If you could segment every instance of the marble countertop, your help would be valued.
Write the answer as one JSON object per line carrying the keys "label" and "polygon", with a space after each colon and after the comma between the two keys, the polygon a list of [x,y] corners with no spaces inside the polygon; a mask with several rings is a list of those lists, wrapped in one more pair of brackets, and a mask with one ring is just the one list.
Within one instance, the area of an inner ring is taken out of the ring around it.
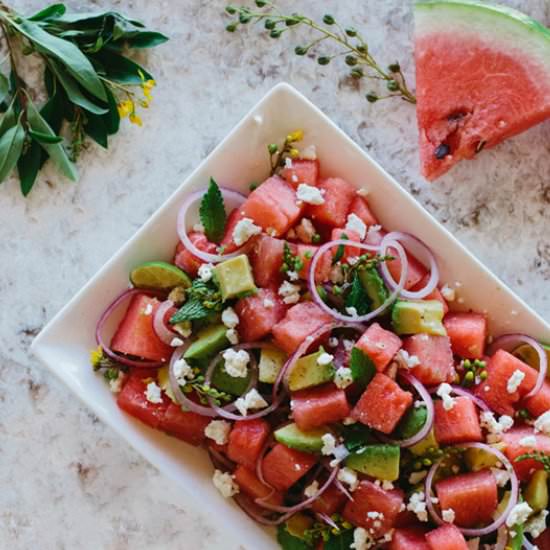
{"label": "marble countertop", "polygon": [[[0,295],[0,523],[0,548],[23,549],[204,549],[225,548],[223,535],[210,519],[198,514],[194,505],[83,406],[29,354],[29,344],[42,327],[173,191],[188,173],[222,139],[247,110],[277,82],[286,80],[308,96],[387,170],[475,254],[546,319],[550,319],[550,123],[543,124],[457,168],[435,184],[427,184],[419,175],[414,108],[398,100],[370,106],[342,75],[342,67],[322,67],[291,54],[289,41],[225,34],[221,14],[224,4],[219,0],[112,0],[87,2],[81,0],[68,2],[74,9],[109,7],[128,12],[171,36],[171,42],[152,51],[145,60],[158,79],[153,105],[145,115],[143,129],[125,124],[107,152],[91,145],[80,161],[81,179],[76,185],[61,180],[49,166],[26,201],[20,196],[15,179],[4,183],[0,191],[0,217],[2,221]],[[316,2],[284,0],[279,4],[320,17],[326,9],[366,31],[377,55],[389,63],[398,57],[412,80],[411,47],[412,14],[409,0]],[[506,0],[549,24],[550,8],[546,0]],[[44,5],[37,0],[13,1],[14,8],[29,12]]]}

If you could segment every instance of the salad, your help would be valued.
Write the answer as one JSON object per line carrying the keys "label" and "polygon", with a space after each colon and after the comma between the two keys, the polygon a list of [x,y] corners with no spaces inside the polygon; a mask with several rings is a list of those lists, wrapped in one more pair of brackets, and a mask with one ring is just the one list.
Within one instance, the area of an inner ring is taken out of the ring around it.
{"label": "salad", "polygon": [[[203,190],[189,196],[179,211],[176,228],[179,239],[172,262],[152,261],[135,267],[129,274],[131,287],[118,296],[98,320],[92,365],[107,381],[121,409],[147,425],[196,446],[203,446],[213,465],[212,482],[224,497],[233,499],[254,521],[277,528],[277,539],[282,549],[354,549],[429,550],[550,548],[548,480],[550,473],[550,381],[546,378],[550,349],[524,334],[490,335],[486,315],[463,307],[459,282],[441,281],[433,252],[412,234],[384,230],[369,207],[367,191],[336,176],[323,174],[313,146],[301,147],[302,131],[288,134],[282,144],[269,144],[270,174],[264,182],[251,184],[248,196],[219,185],[212,179]],[[114,312],[126,311],[110,339],[106,327]]]}

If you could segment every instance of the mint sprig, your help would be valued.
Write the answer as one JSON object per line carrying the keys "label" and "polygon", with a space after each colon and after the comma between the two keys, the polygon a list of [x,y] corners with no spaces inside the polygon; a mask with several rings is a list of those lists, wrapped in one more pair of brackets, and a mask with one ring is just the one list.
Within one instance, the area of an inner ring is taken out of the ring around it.
{"label": "mint sprig", "polygon": [[224,235],[227,221],[227,217],[223,197],[219,187],[214,179],[210,178],[208,189],[201,201],[199,213],[200,219],[205,231],[208,240],[215,243],[219,243],[222,239]]}

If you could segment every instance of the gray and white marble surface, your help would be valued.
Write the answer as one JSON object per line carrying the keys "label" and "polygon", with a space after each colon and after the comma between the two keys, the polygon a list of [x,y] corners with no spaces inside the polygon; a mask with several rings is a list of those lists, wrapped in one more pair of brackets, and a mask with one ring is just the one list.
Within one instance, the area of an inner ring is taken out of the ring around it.
{"label": "gray and white marble surface", "polygon": [[[247,110],[277,82],[287,80],[315,102],[506,283],[550,321],[550,123],[543,124],[460,166],[436,183],[428,185],[419,175],[414,108],[398,100],[369,106],[362,95],[343,76],[342,66],[321,67],[292,53],[289,40],[274,41],[254,33],[230,35],[225,33],[222,0],[69,0],[71,9],[111,8],[126,11],[168,34],[172,40],[143,58],[159,80],[143,129],[125,124],[107,152],[91,145],[80,161],[81,180],[76,185],[62,180],[49,166],[27,200],[20,196],[16,180],[5,182],[0,190],[0,261],[0,549],[80,550],[225,549],[223,534],[212,519],[204,516],[155,470],[80,403],[29,354],[29,344],[41,328],[158,207],[203,157],[222,139]],[[366,31],[375,54],[389,63],[398,57],[411,81],[414,77],[411,56],[412,13],[410,0],[283,1],[279,4],[320,17],[328,11]],[[504,0],[506,4],[519,7],[550,26],[550,5],[547,0]],[[14,8],[28,12],[44,5],[40,0],[13,0]]]}

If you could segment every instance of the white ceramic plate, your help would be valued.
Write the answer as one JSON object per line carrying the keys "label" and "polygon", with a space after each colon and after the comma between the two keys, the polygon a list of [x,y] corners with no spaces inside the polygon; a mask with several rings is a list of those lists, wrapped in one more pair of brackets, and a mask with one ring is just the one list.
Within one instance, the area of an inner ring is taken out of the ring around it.
{"label": "white ceramic plate", "polygon": [[279,84],[268,93],[144,225],[105,265],[72,300],[54,317],[33,342],[32,351],[105,422],[161,471],[182,487],[187,504],[199,505],[235,545],[254,550],[278,548],[272,534],[252,522],[232,501],[224,501],[211,484],[212,470],[203,450],[194,448],[139,423],[119,410],[112,395],[100,376],[94,375],[89,363],[89,350],[95,347],[94,332],[96,322],[103,310],[128,284],[128,274],[131,268],[146,260],[171,259],[177,241],[176,220],[178,210],[187,194],[204,187],[211,176],[225,185],[247,193],[249,183],[266,177],[268,170],[266,144],[279,141],[289,132],[299,128],[305,130],[306,142],[316,145],[323,175],[338,175],[358,186],[365,186],[369,191],[369,203],[385,228],[411,232],[430,246],[437,256],[441,272],[441,280],[450,284],[460,283],[459,294],[464,300],[463,306],[489,312],[491,334],[519,331],[550,342],[550,328],[540,316],[510,291],[437,222],[379,166],[307,99],[287,84]]}

